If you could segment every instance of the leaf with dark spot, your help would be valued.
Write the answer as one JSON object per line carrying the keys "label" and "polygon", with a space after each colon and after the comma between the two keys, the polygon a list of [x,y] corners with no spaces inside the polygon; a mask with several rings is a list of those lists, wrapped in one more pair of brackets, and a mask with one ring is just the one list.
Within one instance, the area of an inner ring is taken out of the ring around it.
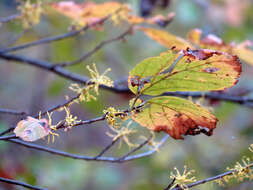
{"label": "leaf with dark spot", "polygon": [[167,52],[163,53],[159,56],[149,58],[136,65],[130,72],[128,83],[130,90],[135,94],[158,95],[170,91],[198,91],[223,90],[226,88],[234,86],[237,82],[241,72],[241,65],[237,56],[233,56],[226,53],[203,49],[205,50],[192,50],[189,49],[179,52],[171,50]]}
{"label": "leaf with dark spot", "polygon": [[182,98],[166,96],[161,96],[163,97],[158,97],[148,100],[145,107],[139,112],[132,112],[131,115],[133,120],[134,120],[142,126],[147,128],[156,132],[160,132],[161,131],[167,133],[172,137],[176,139],[183,139],[183,135],[194,135],[204,133],[207,135],[211,135],[216,126],[217,118],[211,113],[206,109],[200,106]]}

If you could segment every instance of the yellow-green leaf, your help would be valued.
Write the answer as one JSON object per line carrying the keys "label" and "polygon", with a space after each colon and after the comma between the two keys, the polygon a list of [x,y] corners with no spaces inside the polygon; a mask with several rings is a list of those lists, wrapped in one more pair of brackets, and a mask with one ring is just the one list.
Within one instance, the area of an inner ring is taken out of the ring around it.
{"label": "yellow-green leaf", "polygon": [[141,125],[141,126],[146,127],[150,130],[158,132],[162,131],[169,134],[172,137],[176,139],[183,139],[182,135],[195,135],[200,133],[204,133],[208,135],[212,135],[212,131],[216,126],[217,120],[215,116],[206,109],[200,106],[182,98],[165,96],[149,99],[145,106],[140,112],[131,112],[132,119]]}
{"label": "yellow-green leaf", "polygon": [[130,72],[128,81],[128,85],[131,91],[136,94],[159,95],[168,91],[199,91],[222,90],[226,88],[231,87],[237,83],[241,70],[241,65],[237,57],[225,53],[209,50],[190,50],[178,52],[169,49],[169,51],[158,56],[149,58],[136,65]]}

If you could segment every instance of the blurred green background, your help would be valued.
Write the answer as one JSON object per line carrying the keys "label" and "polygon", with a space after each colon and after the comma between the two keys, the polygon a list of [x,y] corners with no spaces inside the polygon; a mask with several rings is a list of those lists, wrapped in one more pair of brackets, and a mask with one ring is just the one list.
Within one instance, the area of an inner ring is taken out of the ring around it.
{"label": "blurred green background", "polygon": [[[93,190],[144,190],[164,189],[169,182],[169,175],[175,166],[182,171],[184,164],[196,171],[196,177],[200,179],[213,176],[225,171],[227,166],[231,166],[245,155],[251,157],[248,147],[253,141],[253,113],[251,108],[232,103],[222,102],[213,108],[219,120],[218,126],[211,138],[203,135],[186,137],[184,141],[169,139],[158,153],[146,158],[120,164],[74,160],[32,150],[6,142],[0,141],[0,176],[25,181],[31,184],[54,190],[86,189]],[[183,37],[190,29],[198,27],[205,31],[214,33],[221,37],[227,42],[236,41],[253,40],[253,0],[171,0],[169,6],[165,9],[155,8],[152,13],[154,15],[158,13],[166,14],[172,11],[176,13],[175,19],[165,29],[171,33]],[[12,63],[0,60],[0,107],[29,112],[34,114],[47,109],[64,101],[64,95],[74,95],[68,88],[72,82],[50,73],[30,66]],[[88,75],[86,65],[96,64],[100,72],[109,67],[113,69],[108,75],[114,80],[127,76],[130,69],[139,62],[148,57],[155,56],[167,49],[147,38],[144,34],[138,32],[133,35],[127,37],[125,42],[116,42],[108,45],[81,64],[76,65],[67,69],[80,74]],[[115,26],[110,22],[106,22],[103,31],[89,30],[80,36],[49,44],[45,44],[17,52],[29,57],[47,60],[54,63],[75,60],[81,55],[94,47],[101,41],[116,36],[128,27],[123,25]],[[73,153],[89,155],[95,155],[99,150],[110,142],[110,138],[104,133],[109,130],[105,121],[75,128],[67,133],[62,131],[56,141],[48,146]],[[97,100],[80,105],[73,105],[70,112],[82,119],[89,119],[101,115],[103,110],[107,107],[112,106],[119,109],[124,109],[128,107],[129,94],[117,94],[100,89],[100,94]],[[51,11],[49,15],[43,15],[40,24],[28,30],[16,44],[20,44],[30,41],[67,32],[72,20]],[[14,37],[23,31],[21,23],[16,21],[0,25],[0,47],[4,48]],[[252,97],[253,85],[253,67],[243,62],[243,71],[239,84],[230,91],[236,94],[244,90]],[[253,184],[247,181],[240,184],[234,182],[222,188],[212,182],[191,189],[217,190],[222,189],[232,190],[236,189],[245,190],[253,189]],[[0,18],[16,13],[15,0],[0,0]],[[15,125],[22,117],[0,114],[0,131]],[[126,0],[121,2],[130,3],[135,13],[139,14],[140,0]],[[108,155],[119,155],[130,150],[124,145],[119,149],[117,145]],[[0,189],[21,189],[23,188],[0,183]],[[64,113],[54,113],[54,121],[64,118]],[[47,145],[47,141],[39,140],[39,144]],[[140,130],[146,130],[139,127]]]}

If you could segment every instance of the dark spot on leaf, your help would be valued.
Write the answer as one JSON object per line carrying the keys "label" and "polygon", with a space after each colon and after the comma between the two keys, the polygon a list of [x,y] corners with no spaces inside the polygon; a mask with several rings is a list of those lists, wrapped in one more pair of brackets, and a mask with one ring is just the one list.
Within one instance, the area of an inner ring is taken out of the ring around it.
{"label": "dark spot on leaf", "polygon": [[194,59],[201,60],[205,60],[213,56],[214,55],[219,55],[223,54],[221,52],[205,49],[196,50],[192,50],[189,48],[185,49],[187,50],[183,50],[184,56],[188,56],[191,60],[196,60]]}
{"label": "dark spot on leaf", "polygon": [[213,67],[208,67],[202,70],[203,72],[212,73],[219,71],[219,68]]}

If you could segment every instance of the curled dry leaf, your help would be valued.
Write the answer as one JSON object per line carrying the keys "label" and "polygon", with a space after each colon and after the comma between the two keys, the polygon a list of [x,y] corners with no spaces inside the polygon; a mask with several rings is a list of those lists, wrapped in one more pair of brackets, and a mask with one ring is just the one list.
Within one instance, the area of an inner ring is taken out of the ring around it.
{"label": "curled dry leaf", "polygon": [[41,119],[39,120],[29,116],[26,119],[19,121],[15,129],[14,130],[14,134],[15,132],[16,136],[21,138],[22,140],[32,142],[42,138],[50,134],[50,130],[47,119]]}
{"label": "curled dry leaf", "polygon": [[132,119],[141,125],[141,126],[146,127],[150,130],[157,132],[164,131],[162,132],[168,133],[172,137],[176,139],[183,139],[182,135],[196,135],[201,133],[205,133],[207,135],[211,135],[216,126],[217,120],[215,116],[206,109],[200,106],[182,98],[166,96],[161,96],[163,97],[158,97],[148,100],[143,109],[139,112],[132,112],[131,115]]}
{"label": "curled dry leaf", "polygon": [[149,28],[141,27],[136,27],[136,29],[143,31],[147,36],[156,41],[162,45],[169,48],[173,48],[179,50],[185,49],[188,48],[194,49],[198,47],[198,48],[205,49],[210,49],[228,53],[229,54],[236,55],[241,59],[246,62],[250,64],[253,64],[253,49],[252,51],[253,46],[253,42],[249,41],[246,41],[239,44],[232,43],[228,44],[226,43],[220,38],[213,34],[209,34],[205,36],[203,36],[203,34],[202,30],[198,29],[194,29],[189,31],[187,35],[187,40],[185,40],[170,33],[164,30],[158,29]]}
{"label": "curled dry leaf", "polygon": [[131,91],[135,94],[158,95],[170,91],[199,91],[222,90],[226,88],[234,86],[237,82],[241,71],[241,65],[239,59],[235,56],[220,52],[206,49],[200,50],[192,50],[188,49],[180,52],[173,50],[160,54],[160,56],[148,58],[135,66],[130,72],[128,81],[128,85]]}
{"label": "curled dry leaf", "polygon": [[194,48],[192,45],[182,38],[176,36],[171,34],[164,30],[158,29],[149,28],[143,27],[136,27],[136,29],[137,29],[144,32],[147,36],[163,45],[168,48],[173,48],[174,46],[174,49],[180,50],[188,48]]}
{"label": "curled dry leaf", "polygon": [[161,15],[157,15],[152,17],[147,18],[143,18],[135,15],[129,15],[128,18],[128,22],[132,24],[140,24],[144,23],[151,24],[155,24],[161,27],[166,27],[173,19],[175,15],[175,14],[176,13],[172,12],[170,13],[166,16]]}
{"label": "curled dry leaf", "polygon": [[111,1],[106,2],[98,4],[92,2],[76,3],[73,1],[61,1],[63,2],[54,3],[50,4],[53,9],[66,16],[72,19],[77,23],[81,25],[85,25],[89,24],[90,25],[98,23],[107,17],[111,15],[111,19],[117,24],[121,20],[128,22],[133,25],[138,24],[146,23],[151,24],[156,24],[164,28],[169,22],[171,22],[174,16],[174,13],[171,13],[166,16],[159,15],[149,18],[144,18],[131,14],[131,9],[129,5],[117,2]]}
{"label": "curled dry leaf", "polygon": [[107,2],[99,4],[97,4],[93,2],[75,3],[74,1],[61,1],[63,2],[53,3],[52,2],[51,7],[60,13],[68,17],[69,17],[78,23],[82,25],[92,24],[94,23],[98,23],[98,22],[111,14],[115,13],[117,10],[122,9],[120,12],[121,16],[125,16],[122,14],[128,14],[128,10],[129,12],[130,10],[126,5],[118,3],[119,2]]}
{"label": "curled dry leaf", "polygon": [[202,31],[199,29],[192,29],[187,35],[187,39],[192,43],[196,45],[201,48],[213,49],[216,50],[226,52],[230,54],[234,54],[238,56],[241,59],[250,64],[253,64],[253,58],[252,60],[253,54],[253,50],[251,49],[253,46],[253,42],[249,41],[246,41],[239,44],[232,43],[228,44],[226,43],[220,38],[213,34],[211,34],[204,36],[202,35]]}

